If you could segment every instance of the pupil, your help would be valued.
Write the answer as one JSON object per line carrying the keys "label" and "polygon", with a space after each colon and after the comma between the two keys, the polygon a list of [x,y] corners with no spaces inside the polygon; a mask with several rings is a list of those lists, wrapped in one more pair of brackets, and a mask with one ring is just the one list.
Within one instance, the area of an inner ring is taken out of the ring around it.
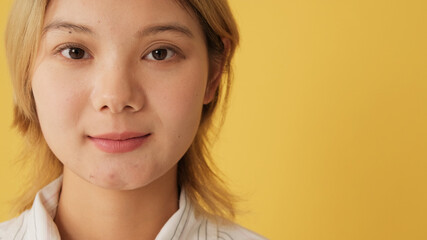
{"label": "pupil", "polygon": [[159,60],[164,60],[166,58],[167,54],[167,50],[165,49],[156,49],[158,50],[154,50],[152,53],[154,59]]}
{"label": "pupil", "polygon": [[84,52],[85,54],[84,50],[77,48],[72,48],[69,50],[69,54],[72,59],[80,59],[84,57]]}

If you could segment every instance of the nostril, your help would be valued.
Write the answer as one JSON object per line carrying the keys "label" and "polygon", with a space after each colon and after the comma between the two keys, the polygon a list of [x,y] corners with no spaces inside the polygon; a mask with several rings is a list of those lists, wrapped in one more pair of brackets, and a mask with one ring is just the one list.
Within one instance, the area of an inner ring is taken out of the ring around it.
{"label": "nostril", "polygon": [[106,111],[114,113],[118,112],[117,111],[117,109],[115,109],[114,105],[103,105],[100,109],[99,107],[99,111],[102,112]]}
{"label": "nostril", "polygon": [[124,108],[124,110],[135,110],[135,108],[129,105],[126,105]]}

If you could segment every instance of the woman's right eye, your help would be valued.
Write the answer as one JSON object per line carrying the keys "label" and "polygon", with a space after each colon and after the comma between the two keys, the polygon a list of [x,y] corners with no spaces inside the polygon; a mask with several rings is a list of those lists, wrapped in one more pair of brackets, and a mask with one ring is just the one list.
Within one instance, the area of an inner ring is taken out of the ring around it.
{"label": "woman's right eye", "polygon": [[90,57],[90,55],[84,50],[80,48],[76,47],[68,47],[62,50],[61,51],[61,55],[69,59],[79,60],[80,59],[86,59]]}

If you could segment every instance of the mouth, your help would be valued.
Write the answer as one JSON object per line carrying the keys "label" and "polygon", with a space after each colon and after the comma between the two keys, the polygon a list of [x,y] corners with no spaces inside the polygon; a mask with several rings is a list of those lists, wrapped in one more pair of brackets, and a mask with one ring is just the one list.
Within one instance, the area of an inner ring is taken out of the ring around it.
{"label": "mouth", "polygon": [[111,133],[93,136],[88,136],[88,139],[100,150],[107,153],[124,153],[133,151],[137,149],[143,145],[151,135],[151,133],[146,134],[138,133],[125,132],[123,133]]}

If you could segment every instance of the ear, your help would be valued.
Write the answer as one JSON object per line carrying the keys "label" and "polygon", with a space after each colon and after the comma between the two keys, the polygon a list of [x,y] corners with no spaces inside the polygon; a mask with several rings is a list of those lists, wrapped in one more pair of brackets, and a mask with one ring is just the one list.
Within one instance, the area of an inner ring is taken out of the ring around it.
{"label": "ear", "polygon": [[204,99],[204,104],[209,104],[215,97],[219,84],[220,84],[224,68],[225,63],[228,53],[230,49],[230,40],[225,38],[220,39],[222,40],[224,47],[224,51],[219,62],[215,61],[211,61],[209,64],[209,77],[206,88]]}

